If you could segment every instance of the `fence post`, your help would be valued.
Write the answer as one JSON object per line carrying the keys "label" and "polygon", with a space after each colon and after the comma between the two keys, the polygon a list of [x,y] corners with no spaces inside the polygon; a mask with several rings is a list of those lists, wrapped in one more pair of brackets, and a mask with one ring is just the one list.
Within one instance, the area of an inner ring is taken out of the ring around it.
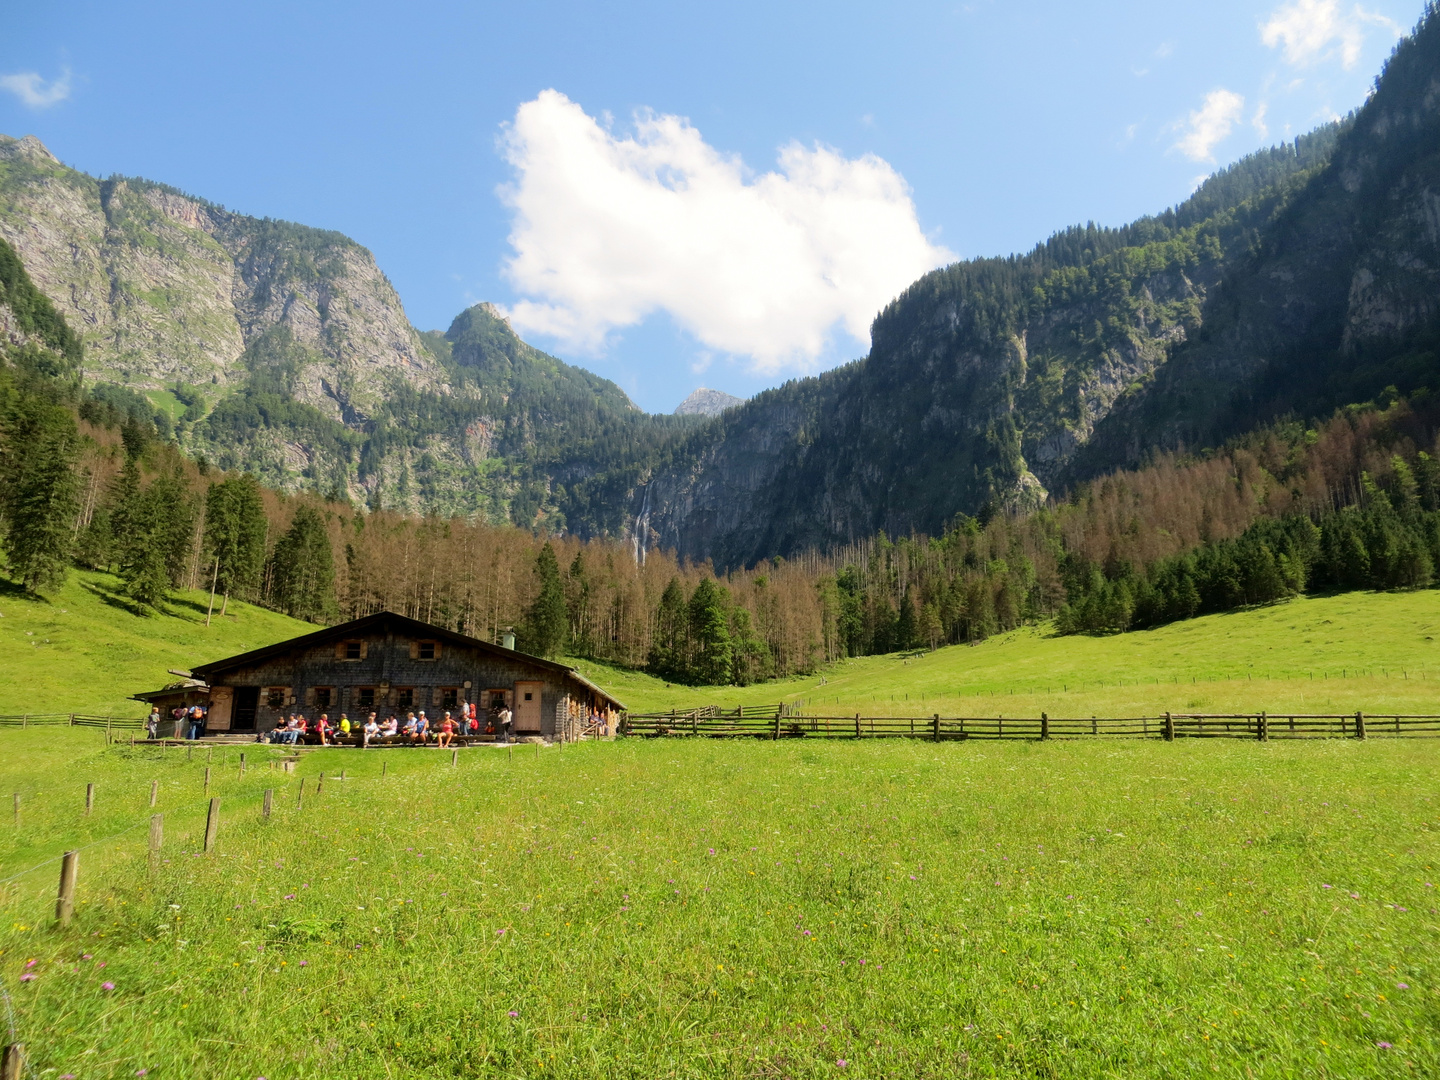
{"label": "fence post", "polygon": [[458,749],[452,749],[452,768],[458,766]]}
{"label": "fence post", "polygon": [[246,756],[244,752],[241,752],[240,757],[240,775],[243,777],[246,771]]}
{"label": "fence post", "polygon": [[315,793],[318,798],[323,793],[323,785],[324,773],[322,772],[318,775]]}
{"label": "fence post", "polygon": [[862,733],[861,726],[861,718],[859,712],[855,716],[855,736],[857,739],[861,738]]}
{"label": "fence post", "polygon": [[6,1046],[0,1059],[0,1080],[23,1080],[26,1073],[25,1048],[23,1043],[15,1043]]}
{"label": "fence post", "polygon": [[779,710],[777,710],[772,738],[772,741],[778,741],[781,723],[781,715]]}
{"label": "fence post", "polygon": [[87,788],[85,804],[85,811],[86,817],[90,815],[93,809],[95,790],[95,783],[87,783]]}
{"label": "fence post", "polygon": [[940,716],[938,713],[933,716],[933,741],[937,743],[940,741]]}
{"label": "fence post", "polygon": [[213,850],[218,830],[220,799],[216,797],[210,800],[205,832],[203,849],[207,854]]}
{"label": "fence post", "polygon": [[155,814],[151,816],[148,847],[149,868],[152,875],[158,868],[159,857],[163,842],[163,814]]}
{"label": "fence post", "polygon": [[1049,736],[1049,728],[1048,713],[1042,712],[1041,721],[1041,733],[1040,737],[1042,741],[1048,740]]}
{"label": "fence post", "polygon": [[1258,715],[1258,737],[1259,741],[1268,741],[1268,716],[1267,712],[1263,711]]}
{"label": "fence post", "polygon": [[1165,714],[1164,737],[1165,741],[1173,741],[1175,736],[1173,717],[1171,712],[1167,711]]}
{"label": "fence post", "polygon": [[1366,739],[1366,733],[1364,713],[1358,710],[1355,714],[1356,738],[1363,740]]}
{"label": "fence post", "polygon": [[17,828],[20,823],[20,812],[21,798],[19,792],[13,794],[13,823]]}
{"label": "fence post", "polygon": [[268,820],[271,815],[273,796],[273,789],[264,789],[262,807],[262,819]]}
{"label": "fence post", "polygon": [[211,767],[207,765],[205,769],[204,778],[204,791],[208,796],[211,782]]}
{"label": "fence post", "polygon": [[382,759],[382,777],[383,779],[386,775],[388,765],[388,761]]}
{"label": "fence post", "polygon": [[68,926],[72,918],[74,907],[74,899],[78,867],[78,851],[73,850],[64,853],[62,863],[56,909],[56,918],[62,928]]}
{"label": "fence post", "polygon": [[305,778],[302,777],[300,781],[297,797],[296,809],[299,810],[303,808],[303,796],[304,792]]}
{"label": "fence post", "polygon": [[156,806],[158,798],[158,780],[152,780],[150,792],[149,806],[153,809]]}

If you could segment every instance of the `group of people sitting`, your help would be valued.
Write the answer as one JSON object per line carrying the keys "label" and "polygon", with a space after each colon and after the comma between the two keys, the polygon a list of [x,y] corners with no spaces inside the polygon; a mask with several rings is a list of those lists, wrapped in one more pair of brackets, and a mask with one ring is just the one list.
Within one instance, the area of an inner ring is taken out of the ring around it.
{"label": "group of people sitting", "polygon": [[373,742],[407,742],[414,745],[425,745],[433,741],[440,747],[450,747],[457,738],[490,736],[503,743],[509,741],[514,716],[506,706],[492,711],[483,724],[473,705],[462,705],[459,717],[447,710],[440,721],[432,724],[424,710],[407,712],[403,721],[393,712],[382,722],[373,710],[363,723],[353,723],[344,712],[334,723],[325,712],[312,722],[301,713],[291,713],[289,717],[277,720],[274,729],[260,737],[265,741],[274,744],[295,744],[334,745],[357,742],[366,747]]}

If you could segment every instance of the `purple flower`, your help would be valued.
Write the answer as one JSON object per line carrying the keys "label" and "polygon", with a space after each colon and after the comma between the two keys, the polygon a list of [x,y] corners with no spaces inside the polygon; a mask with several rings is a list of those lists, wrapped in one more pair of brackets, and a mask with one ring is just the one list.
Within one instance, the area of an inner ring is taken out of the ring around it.
{"label": "purple flower", "polygon": [[811,936],[811,931],[807,930],[803,931],[803,936]]}
{"label": "purple flower", "polygon": [[511,1010],[508,1012],[508,1016],[513,1019],[519,1017],[518,1011]]}
{"label": "purple flower", "polygon": [[841,1068],[845,1068],[848,1066],[848,1062],[842,1058],[836,1060],[837,1067]]}
{"label": "purple flower", "polygon": [[1402,906],[1397,905],[1395,910],[1403,912],[1408,911],[1408,909]]}
{"label": "purple flower", "polygon": [[1392,1048],[1392,1044],[1388,1042],[1382,1041],[1378,1041],[1375,1045],[1379,1048],[1384,1049],[1388,1049]]}
{"label": "purple flower", "polygon": [[148,1069],[142,1068],[137,1070],[135,1074],[137,1076],[144,1076],[148,1074]]}
{"label": "purple flower", "polygon": [[1321,888],[1327,889],[1331,889],[1335,887],[1329,884],[1322,884]]}
{"label": "purple flower", "polygon": [[103,982],[101,988],[105,991],[111,991],[115,989],[115,983],[107,981]]}
{"label": "purple flower", "polygon": [[496,936],[502,936],[506,934],[508,928],[503,928],[496,931]]}
{"label": "purple flower", "polygon": [[31,959],[26,962],[25,967],[27,970],[35,965],[39,962],[35,959]]}
{"label": "purple flower", "polygon": [[25,982],[34,980],[36,977],[34,973],[26,972],[20,976],[20,981]]}
{"label": "purple flower", "polygon": [[286,894],[284,897],[285,900],[292,900],[296,899],[296,894],[292,893],[290,894]]}
{"label": "purple flower", "polygon": [[298,966],[303,967],[308,965],[308,959],[300,961]]}
{"label": "purple flower", "polygon": [[93,954],[83,954],[81,959],[87,961],[93,959]]}
{"label": "purple flower", "polygon": [[1408,984],[1402,982],[1396,983],[1397,989],[1404,990],[1408,990],[1409,988]]}
{"label": "purple flower", "polygon": [[716,854],[715,850],[714,848],[710,848],[709,847],[708,852],[712,856]]}

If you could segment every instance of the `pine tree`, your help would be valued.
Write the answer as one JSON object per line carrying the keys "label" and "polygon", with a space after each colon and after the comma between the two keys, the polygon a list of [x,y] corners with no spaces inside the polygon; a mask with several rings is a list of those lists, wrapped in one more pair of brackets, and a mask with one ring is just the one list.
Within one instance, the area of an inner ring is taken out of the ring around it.
{"label": "pine tree", "polygon": [[325,524],[318,511],[303,505],[297,512],[290,527],[277,542],[271,557],[270,598],[274,605],[291,616],[313,622],[333,621],[336,611],[334,584],[335,572],[332,550]]}
{"label": "pine tree", "polygon": [[55,591],[64,583],[79,504],[79,486],[76,468],[79,440],[73,416],[68,409],[33,399],[21,399],[5,427],[10,447],[0,472],[0,513],[6,527],[5,545],[12,576],[33,592]]}
{"label": "pine tree", "polygon": [[672,577],[661,595],[647,666],[652,673],[662,678],[683,682],[688,680],[687,642],[688,638],[688,614],[686,598],[679,577]]}
{"label": "pine tree", "polygon": [[724,591],[713,578],[705,577],[697,586],[689,601],[689,624],[693,653],[691,675],[701,685],[724,685],[730,683],[732,676],[733,651],[726,608],[728,598]]}
{"label": "pine tree", "polygon": [[552,544],[547,541],[536,559],[535,572],[540,581],[539,592],[527,615],[525,641],[526,648],[536,655],[547,656],[561,655],[567,644],[569,613],[566,606],[564,590],[557,559]]}
{"label": "pine tree", "polygon": [[894,646],[896,650],[906,650],[915,647],[918,633],[918,627],[913,600],[908,591],[900,600],[899,611],[894,630]]}
{"label": "pine tree", "polygon": [[225,597],[222,615],[232,593],[243,597],[251,594],[258,586],[265,559],[265,548],[268,525],[258,483],[249,473],[211,485],[207,493],[204,541],[208,565],[217,588]]}
{"label": "pine tree", "polygon": [[166,546],[167,528],[163,498],[164,486],[157,481],[146,488],[133,491],[116,514],[125,522],[125,530],[118,538],[118,573],[123,583],[124,592],[143,609],[158,610],[168,595],[170,579]]}

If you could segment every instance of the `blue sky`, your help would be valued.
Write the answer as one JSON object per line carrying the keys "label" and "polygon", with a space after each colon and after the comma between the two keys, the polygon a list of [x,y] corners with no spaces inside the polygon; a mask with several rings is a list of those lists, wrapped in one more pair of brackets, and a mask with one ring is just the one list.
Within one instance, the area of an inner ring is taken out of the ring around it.
{"label": "blue sky", "polygon": [[1072,222],[1118,224],[1184,199],[1200,176],[1256,148],[1305,131],[1360,104],[1397,36],[1421,15],[1421,0],[1212,0],[1203,6],[1156,2],[783,3],[471,4],[449,3],[78,3],[55,0],[7,12],[0,42],[0,133],[38,135],[63,161],[97,175],[138,173],[244,211],[343,231],[372,249],[420,329],[443,328],[469,302],[498,302],[533,343],[618,381],[644,409],[667,411],[699,384],[742,395],[864,354],[869,317],[921,270],[950,258],[1017,252]]}

